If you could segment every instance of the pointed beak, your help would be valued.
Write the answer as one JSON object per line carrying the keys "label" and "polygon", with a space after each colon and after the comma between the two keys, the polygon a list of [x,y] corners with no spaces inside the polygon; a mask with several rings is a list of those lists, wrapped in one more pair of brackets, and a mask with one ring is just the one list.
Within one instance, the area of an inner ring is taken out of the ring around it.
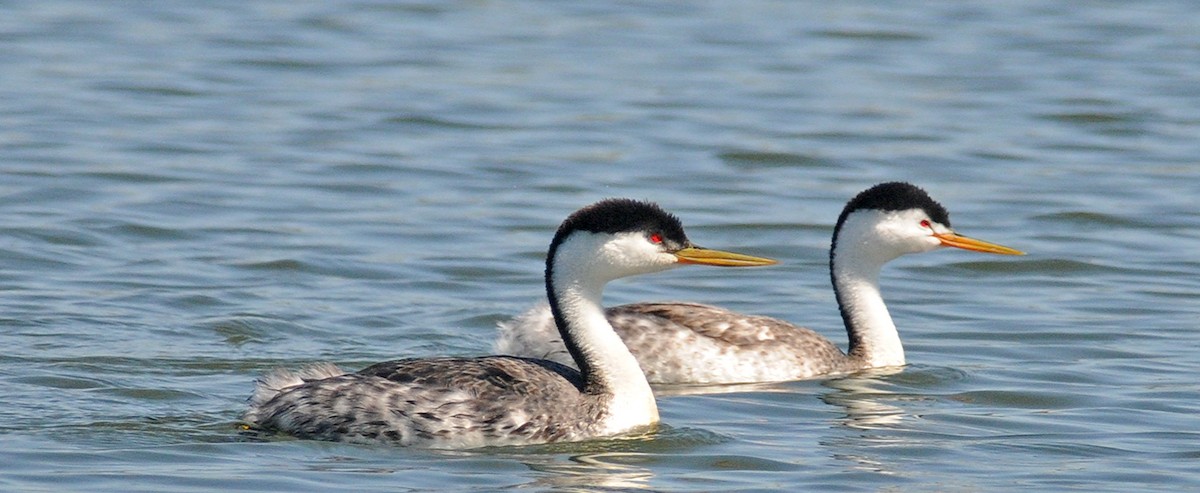
{"label": "pointed beak", "polygon": [[942,245],[952,247],[973,251],[998,254],[1011,255],[1024,255],[1024,252],[1007,247],[959,235],[955,233],[935,233],[933,236],[940,240]]}
{"label": "pointed beak", "polygon": [[693,246],[674,252],[680,264],[692,264],[718,266],[735,267],[763,266],[777,264],[776,260],[717,250],[702,248]]}

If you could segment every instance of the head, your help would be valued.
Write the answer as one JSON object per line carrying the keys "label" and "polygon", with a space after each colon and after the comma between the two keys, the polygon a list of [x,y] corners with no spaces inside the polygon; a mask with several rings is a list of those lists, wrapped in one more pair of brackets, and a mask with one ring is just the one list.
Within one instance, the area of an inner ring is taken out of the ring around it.
{"label": "head", "polygon": [[1002,246],[958,235],[952,228],[947,210],[920,188],[904,182],[889,182],[876,185],[862,192],[848,202],[838,219],[834,234],[834,247],[853,248],[870,258],[882,263],[904,254],[925,252],[944,247],[952,247],[981,252],[1004,254],[1021,254],[1021,252]]}
{"label": "head", "polygon": [[583,208],[570,215],[560,226],[551,244],[547,260],[547,273],[552,272],[556,262],[567,262],[574,268],[584,268],[585,272],[578,272],[601,282],[607,282],[620,277],[660,271],[687,264],[698,264],[722,266],[749,266],[774,264],[773,260],[696,247],[688,238],[679,219],[654,203],[618,198],[603,200]]}

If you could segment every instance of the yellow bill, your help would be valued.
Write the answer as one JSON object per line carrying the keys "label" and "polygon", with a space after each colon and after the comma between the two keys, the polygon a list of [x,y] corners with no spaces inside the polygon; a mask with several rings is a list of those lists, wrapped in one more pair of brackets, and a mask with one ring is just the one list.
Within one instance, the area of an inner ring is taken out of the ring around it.
{"label": "yellow bill", "polygon": [[680,263],[717,266],[736,267],[763,266],[777,264],[776,260],[724,251],[702,248],[693,246],[674,252]]}
{"label": "yellow bill", "polygon": [[940,240],[943,245],[973,251],[1009,255],[1024,255],[1024,252],[1000,245],[959,235],[955,233],[935,233],[934,236]]}

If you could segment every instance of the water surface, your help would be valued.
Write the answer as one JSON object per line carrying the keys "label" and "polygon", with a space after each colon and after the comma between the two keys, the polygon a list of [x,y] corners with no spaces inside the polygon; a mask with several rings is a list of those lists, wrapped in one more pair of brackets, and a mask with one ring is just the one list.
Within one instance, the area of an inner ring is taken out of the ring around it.
{"label": "water surface", "polygon": [[[635,490],[1176,491],[1200,488],[1199,384],[1200,162],[1199,16],[1188,2],[951,2],[916,7],[904,2],[797,2],[560,4],[551,2],[165,2],[149,4],[4,1],[0,40],[0,377],[5,405],[0,408],[0,489],[15,491],[354,491]],[[459,452],[426,451],[241,436],[236,424],[256,376],[271,368],[327,360],[351,368],[397,357],[484,354],[492,344],[494,324],[539,300],[543,253],[559,220],[578,207],[608,195],[653,199],[682,217],[696,243],[777,257],[782,266],[750,270],[686,269],[612,283],[606,302],[684,298],[792,320],[845,341],[825,269],[831,227],[845,200],[875,182],[900,179],[920,184],[948,207],[959,231],[1030,252],[1020,259],[943,251],[899,260],[884,271],[883,286],[912,364],[903,371],[729,389],[710,395],[663,388],[659,434],[591,443]]]}

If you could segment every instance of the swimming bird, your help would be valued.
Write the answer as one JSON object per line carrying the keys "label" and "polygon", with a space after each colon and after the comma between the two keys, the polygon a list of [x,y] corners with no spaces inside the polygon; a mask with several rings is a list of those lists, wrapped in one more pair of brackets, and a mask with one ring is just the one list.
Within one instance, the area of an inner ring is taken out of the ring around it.
{"label": "swimming bird", "polygon": [[302,438],[440,448],[466,448],[571,441],[616,435],[652,427],[660,419],[653,394],[635,359],[606,321],[600,301],[605,284],[617,278],[665,270],[682,265],[746,266],[773,265],[774,260],[697,247],[690,242],[677,218],[651,203],[625,199],[607,199],[576,211],[561,224],[551,242],[546,260],[545,281],[551,315],[577,370],[552,361],[509,356],[451,357],[387,361],[350,374],[326,363],[297,372],[279,370],[260,379],[243,419],[247,429],[276,430]]}
{"label": "swimming bird", "polygon": [[[607,308],[606,316],[640,364],[650,383],[685,383],[715,384],[783,381],[906,364],[903,345],[879,290],[879,276],[883,265],[899,256],[950,247],[980,252],[1019,255],[1017,250],[959,235],[951,227],[948,211],[921,189],[907,182],[880,183],[858,194],[844,206],[834,228],[829,261],[832,285],[849,340],[847,352],[813,330],[769,317],[742,314],[714,306],[692,303],[638,303]],[[543,304],[499,325],[499,336],[495,345],[496,353],[534,356],[570,364]]]}

